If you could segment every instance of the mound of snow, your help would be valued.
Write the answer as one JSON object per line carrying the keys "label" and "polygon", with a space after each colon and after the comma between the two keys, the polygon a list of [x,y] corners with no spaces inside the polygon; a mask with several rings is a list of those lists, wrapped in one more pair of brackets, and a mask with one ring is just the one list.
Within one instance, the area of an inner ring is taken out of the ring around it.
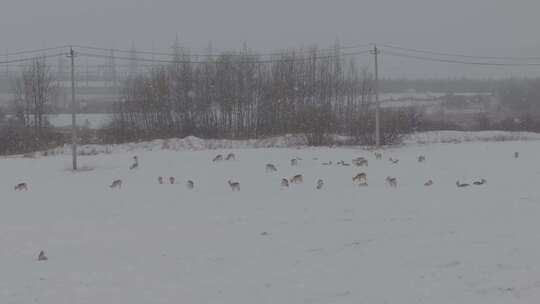
{"label": "mound of snow", "polygon": [[491,131],[477,131],[473,132],[465,131],[432,131],[428,132],[421,132],[408,135],[404,140],[403,144],[423,144],[446,143],[478,142],[505,141],[514,141],[521,140],[519,141],[532,140],[540,140],[540,133],[528,132]]}

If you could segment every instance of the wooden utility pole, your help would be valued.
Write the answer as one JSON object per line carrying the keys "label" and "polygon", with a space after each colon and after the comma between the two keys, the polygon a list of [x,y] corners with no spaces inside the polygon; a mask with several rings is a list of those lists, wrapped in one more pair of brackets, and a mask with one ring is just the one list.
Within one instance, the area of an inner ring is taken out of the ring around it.
{"label": "wooden utility pole", "polygon": [[76,116],[77,108],[75,96],[75,67],[74,63],[75,53],[71,47],[70,52],[68,56],[71,60],[71,74],[72,96],[72,101],[71,105],[72,115],[72,154],[73,170],[76,171],[77,169],[77,135]]}
{"label": "wooden utility pole", "polygon": [[376,45],[375,44],[373,52],[372,50],[371,52],[374,56],[375,76],[375,85],[374,83],[375,91],[375,101],[376,105],[375,116],[375,135],[376,147],[379,148],[380,146],[380,114],[379,91],[378,68],[378,54],[380,54],[380,50],[378,49]]}

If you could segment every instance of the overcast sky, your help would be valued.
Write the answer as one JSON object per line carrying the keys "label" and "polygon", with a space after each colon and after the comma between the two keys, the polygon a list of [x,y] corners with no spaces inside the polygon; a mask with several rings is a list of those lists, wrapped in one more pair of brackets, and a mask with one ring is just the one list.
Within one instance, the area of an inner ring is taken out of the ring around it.
{"label": "overcast sky", "polygon": [[[496,56],[540,56],[540,35],[539,0],[309,0],[218,0],[214,1],[196,0],[33,0],[1,0],[0,31],[1,38],[0,53],[68,44],[81,44],[105,47],[129,48],[133,41],[138,50],[150,50],[153,43],[156,50],[169,51],[177,33],[182,45],[197,51],[202,50],[210,40],[216,49],[239,49],[245,41],[250,48],[264,52],[285,48],[317,44],[321,47],[329,46],[337,39],[344,45],[375,42],[437,51]],[[456,76],[501,76],[540,75],[539,68],[481,68],[428,63],[383,57],[380,74],[391,77]]]}

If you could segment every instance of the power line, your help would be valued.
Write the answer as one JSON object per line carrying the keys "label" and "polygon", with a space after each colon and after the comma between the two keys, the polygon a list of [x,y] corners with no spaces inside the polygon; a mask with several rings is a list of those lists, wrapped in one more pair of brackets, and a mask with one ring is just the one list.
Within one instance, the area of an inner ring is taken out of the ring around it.
{"label": "power line", "polygon": [[[108,52],[112,50],[119,53],[131,53],[149,55],[167,56],[172,57],[179,55],[175,53],[171,53],[148,51],[128,50],[97,47],[80,45],[74,45],[73,47],[77,48],[84,49]],[[265,53],[244,54],[237,52],[222,52],[231,56],[253,57],[268,56],[276,56],[283,55],[287,50]],[[325,53],[329,52],[333,52],[337,50],[346,50],[362,48],[370,47],[372,44],[359,44],[347,46],[327,48],[316,51]],[[180,56],[185,57],[215,57],[219,55],[201,54],[180,54]],[[310,53],[314,50],[292,50],[296,54]]]}
{"label": "power line", "polygon": [[406,48],[392,45],[384,44],[380,45],[389,48],[404,51],[410,52],[421,53],[425,54],[443,56],[450,57],[454,57],[474,59],[498,60],[520,60],[527,61],[536,60],[540,60],[540,57],[516,57],[504,56],[500,57],[494,56],[482,56],[468,55],[451,53],[441,52],[430,51],[411,48]]}
{"label": "power line", "polygon": [[392,51],[384,51],[384,55],[385,54],[392,56],[400,57],[419,60],[424,61],[438,62],[447,63],[468,65],[489,66],[523,66],[521,67],[530,66],[540,66],[540,63],[520,63],[498,62],[487,62],[469,61],[450,59],[438,58],[430,57],[415,55],[408,54]]}
{"label": "power line", "polygon": [[54,58],[55,57],[63,56],[67,53],[56,53],[58,54],[48,55],[43,55],[31,57],[22,58],[4,61],[0,61],[0,65],[5,64],[15,63],[22,62],[32,61],[38,59]]}
{"label": "power line", "polygon": [[10,53],[6,53],[0,54],[0,56],[5,56],[3,57],[12,56],[23,55],[25,54],[40,53],[55,50],[62,49],[66,49],[70,47],[67,45],[63,45],[65,46],[59,46],[55,47],[45,48],[31,50],[21,51]]}
{"label": "power line", "polygon": [[[112,58],[120,60],[124,60],[146,62],[162,63],[183,64],[201,64],[208,63],[219,64],[225,62],[213,61],[202,61],[180,60],[156,59],[143,58],[139,57],[133,57],[117,56],[111,57],[110,55],[106,55],[89,53],[77,52],[78,55],[90,57],[95,58]],[[236,61],[234,63],[268,63],[285,62],[308,61],[314,60],[329,59],[339,57],[343,57],[356,56],[369,53],[369,50],[365,50],[363,51],[354,52],[348,53],[344,53],[337,55],[330,55],[309,57],[299,58],[288,58],[278,59],[258,60]]]}

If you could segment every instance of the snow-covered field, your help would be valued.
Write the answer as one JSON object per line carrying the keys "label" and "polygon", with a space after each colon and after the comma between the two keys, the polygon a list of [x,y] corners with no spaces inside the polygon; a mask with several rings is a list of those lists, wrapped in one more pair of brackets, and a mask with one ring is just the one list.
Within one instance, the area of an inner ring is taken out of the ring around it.
{"label": "snow-covered field", "polygon": [[[68,170],[71,160],[69,156],[0,159],[0,184],[2,188],[0,223],[0,303],[130,303],[456,303],[537,303],[540,299],[540,187],[540,141],[514,141],[416,145],[383,150],[383,160],[376,160],[372,153],[360,148],[292,148],[180,151],[135,149],[79,158],[86,171],[74,173]],[[320,164],[327,161],[349,161],[358,156],[369,158],[368,168]],[[305,183],[281,190],[280,179],[303,173]],[[361,171],[368,173],[368,187],[359,187],[352,184],[351,177]],[[234,152],[238,160],[215,163],[211,161],[216,154]],[[456,180],[469,183],[482,178],[488,179],[485,185],[456,188]],[[158,185],[157,176],[176,176],[177,185]],[[12,187],[20,181],[28,181],[29,191],[15,192]],[[383,180],[388,176],[398,177],[398,188],[389,188]],[[227,183],[229,179],[241,182],[241,192],[232,192]],[[112,190],[107,186],[115,179],[123,179],[123,189]],[[128,170],[134,155],[139,157],[140,169]],[[275,163],[279,172],[265,173],[265,163]],[[44,250],[48,261],[36,261],[39,250]],[[189,178],[195,182],[195,189],[190,191],[184,185]],[[324,179],[324,189],[314,190],[317,179]],[[292,157],[303,158],[295,168],[289,164]],[[428,157],[425,163],[416,162],[419,154]],[[430,188],[423,185],[429,178],[435,182]],[[400,159],[397,164],[389,163],[388,157]],[[514,160],[514,150],[522,154]]]}

